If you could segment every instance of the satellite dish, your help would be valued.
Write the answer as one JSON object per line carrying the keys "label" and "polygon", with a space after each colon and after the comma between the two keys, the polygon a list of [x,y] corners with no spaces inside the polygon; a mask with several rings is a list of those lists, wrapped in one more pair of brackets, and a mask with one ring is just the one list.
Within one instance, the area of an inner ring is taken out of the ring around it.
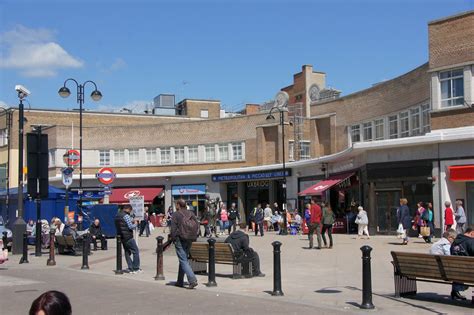
{"label": "satellite dish", "polygon": [[278,107],[287,107],[289,99],[288,93],[284,92],[285,91],[281,91],[277,93],[275,97],[275,106]]}
{"label": "satellite dish", "polygon": [[309,97],[311,101],[316,101],[320,99],[320,89],[318,85],[316,84],[312,84],[309,90]]}

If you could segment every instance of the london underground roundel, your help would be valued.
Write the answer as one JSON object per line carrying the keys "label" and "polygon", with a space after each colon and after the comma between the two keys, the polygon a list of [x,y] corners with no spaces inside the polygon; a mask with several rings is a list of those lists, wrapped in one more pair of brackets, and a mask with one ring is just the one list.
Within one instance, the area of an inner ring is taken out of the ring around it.
{"label": "london underground roundel", "polygon": [[114,180],[116,176],[115,172],[110,168],[108,167],[103,167],[105,168],[101,168],[96,175],[96,176],[99,181],[100,182],[105,185],[110,185]]}

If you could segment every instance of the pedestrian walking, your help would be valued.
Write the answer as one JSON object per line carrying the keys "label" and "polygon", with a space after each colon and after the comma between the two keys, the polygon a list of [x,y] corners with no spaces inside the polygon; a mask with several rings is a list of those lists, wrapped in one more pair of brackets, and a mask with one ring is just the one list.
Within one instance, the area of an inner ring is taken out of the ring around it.
{"label": "pedestrian walking", "polygon": [[451,229],[452,225],[454,225],[454,215],[453,210],[451,207],[451,202],[449,201],[447,201],[444,203],[445,207],[444,217],[445,227],[445,231]]}
{"label": "pedestrian walking", "polygon": [[263,238],[264,234],[263,224],[264,216],[264,212],[261,206],[261,204],[258,204],[256,208],[254,210],[254,215],[253,215],[255,222],[255,228],[254,233],[255,231],[255,236],[257,236],[259,231],[260,231],[260,234]]}
{"label": "pedestrian walking", "polygon": [[192,211],[187,210],[186,203],[183,199],[179,199],[176,203],[176,212],[172,215],[171,230],[171,239],[174,243],[179,263],[179,267],[177,281],[175,285],[179,287],[184,287],[184,275],[186,274],[188,281],[188,289],[194,289],[198,284],[197,279],[188,261],[189,253],[192,243],[192,242],[196,240],[199,232],[199,223],[196,217]]}
{"label": "pedestrian walking", "polygon": [[221,206],[220,213],[220,217],[219,215],[220,221],[220,235],[225,235],[225,232],[229,225],[229,219],[227,210],[225,205],[223,203]]}
{"label": "pedestrian walking", "polygon": [[325,247],[327,247],[327,243],[325,234],[327,232],[329,240],[329,248],[330,250],[333,246],[332,229],[335,219],[335,215],[330,205],[326,205],[328,206],[323,206],[323,217],[322,221],[323,225],[322,230],[322,236],[323,242]]}
{"label": "pedestrian walking", "polygon": [[367,234],[367,239],[370,239],[370,237],[368,229],[368,224],[369,222],[367,213],[362,206],[358,206],[358,213],[355,222],[358,226],[358,239],[362,238],[363,234]]}
{"label": "pedestrian walking", "polygon": [[143,236],[143,233],[145,233],[146,237],[149,237],[150,234],[149,221],[148,207],[146,206],[145,205],[144,212],[144,216],[143,220],[140,221],[140,227],[139,236]]}
{"label": "pedestrian walking", "polygon": [[397,210],[397,214],[398,224],[403,228],[404,232],[403,242],[402,245],[407,245],[409,240],[408,235],[408,229],[412,227],[411,226],[412,221],[411,220],[410,211],[407,205],[408,202],[406,198],[401,198],[400,201],[400,206]]}
{"label": "pedestrian walking", "polygon": [[229,236],[231,233],[231,228],[234,233],[236,230],[236,229],[238,221],[240,221],[240,215],[235,203],[232,203],[230,208],[228,211],[228,217],[229,221],[228,232]]}
{"label": "pedestrian walking", "polygon": [[434,232],[434,224],[433,222],[434,216],[432,208],[432,202],[427,202],[425,210],[422,214],[423,226],[429,228],[429,234],[427,235],[423,235],[423,239],[424,239],[426,243],[431,243]]}
{"label": "pedestrian walking", "polygon": [[317,237],[318,247],[315,249],[321,249],[322,244],[321,231],[322,211],[320,206],[318,205],[314,199],[311,200],[310,213],[310,221],[308,226],[309,228],[308,238],[309,240],[309,249],[313,249],[313,237],[315,231],[317,235]]}
{"label": "pedestrian walking", "polygon": [[459,235],[460,234],[464,234],[465,230],[465,225],[467,220],[464,208],[463,207],[463,203],[461,200],[457,200],[456,203],[455,219],[456,221],[456,229]]}
{"label": "pedestrian walking", "polygon": [[[115,218],[115,225],[117,234],[121,236],[122,242],[123,247],[125,252],[125,258],[127,263],[128,269],[124,272],[133,274],[143,272],[140,268],[140,261],[139,250],[134,238],[133,237],[133,231],[137,228],[138,220],[132,220],[131,213],[133,208],[129,205],[125,205],[121,211],[119,211]],[[133,259],[130,257],[133,256]]]}
{"label": "pedestrian walking", "polygon": [[[211,237],[211,232],[209,226],[210,217],[209,208],[207,207],[205,207],[201,213],[200,219],[200,223],[204,228],[204,237]],[[201,235],[201,229],[199,232],[199,235]]]}

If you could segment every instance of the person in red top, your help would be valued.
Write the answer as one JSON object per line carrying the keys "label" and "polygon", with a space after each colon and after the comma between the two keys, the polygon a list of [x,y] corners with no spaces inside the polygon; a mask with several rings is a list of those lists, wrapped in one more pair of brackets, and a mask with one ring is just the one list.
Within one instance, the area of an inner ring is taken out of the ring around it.
{"label": "person in red top", "polygon": [[445,204],[445,218],[444,216],[445,222],[445,231],[451,228],[451,227],[454,223],[454,216],[450,201],[446,201]]}
{"label": "person in red top", "polygon": [[318,246],[316,249],[321,249],[322,242],[321,233],[321,228],[322,212],[321,208],[316,202],[313,198],[311,201],[310,216],[310,221],[308,225],[309,231],[308,235],[309,243],[309,249],[313,248],[313,235],[316,230]]}

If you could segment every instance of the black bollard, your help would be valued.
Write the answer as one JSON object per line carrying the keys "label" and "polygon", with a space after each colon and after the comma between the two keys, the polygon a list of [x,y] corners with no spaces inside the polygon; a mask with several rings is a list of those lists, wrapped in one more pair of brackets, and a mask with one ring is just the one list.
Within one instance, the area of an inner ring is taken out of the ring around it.
{"label": "black bollard", "polygon": [[156,269],[157,267],[156,276],[153,278],[156,280],[165,280],[165,278],[163,272],[163,239],[165,239],[161,236],[159,236],[156,238],[157,242],[157,246],[156,250],[157,258],[157,264]]}
{"label": "black bollard", "polygon": [[49,242],[50,246],[49,257],[47,261],[47,266],[54,266],[56,265],[55,258],[55,233],[56,229],[55,228],[51,228],[50,231],[50,240]]}
{"label": "black bollard", "polygon": [[21,264],[25,263],[29,263],[28,258],[28,246],[27,239],[28,235],[29,234],[25,233],[23,235],[23,253],[22,258],[21,258],[19,263]]}
{"label": "black bollard", "polygon": [[3,233],[2,240],[4,245],[4,249],[8,249],[8,242],[7,233],[5,230]]}
{"label": "black bollard", "polygon": [[365,309],[374,309],[375,307],[372,302],[372,298],[371,275],[371,259],[370,254],[372,250],[371,246],[366,245],[359,248],[362,252],[362,270],[363,274],[362,287],[362,303],[360,308]]}
{"label": "black bollard", "polygon": [[116,267],[115,274],[123,274],[122,265],[122,251],[121,236],[119,235],[117,235],[116,242],[117,249],[116,250]]}
{"label": "black bollard", "polygon": [[87,233],[83,235],[82,262],[81,270],[85,270],[89,269],[88,261],[89,249],[90,251],[89,237],[88,233]]}
{"label": "black bollard", "polygon": [[284,295],[282,291],[281,284],[281,264],[280,255],[281,253],[280,248],[282,244],[282,243],[278,241],[274,241],[272,244],[273,248],[274,247],[273,251],[274,255],[274,268],[273,272],[274,286],[272,294],[274,296],[282,296]]}
{"label": "black bollard", "polygon": [[213,287],[217,286],[215,273],[215,245],[216,241],[213,237],[207,240],[207,241],[209,245],[208,248],[209,261],[208,274],[208,283],[205,285],[209,287]]}

